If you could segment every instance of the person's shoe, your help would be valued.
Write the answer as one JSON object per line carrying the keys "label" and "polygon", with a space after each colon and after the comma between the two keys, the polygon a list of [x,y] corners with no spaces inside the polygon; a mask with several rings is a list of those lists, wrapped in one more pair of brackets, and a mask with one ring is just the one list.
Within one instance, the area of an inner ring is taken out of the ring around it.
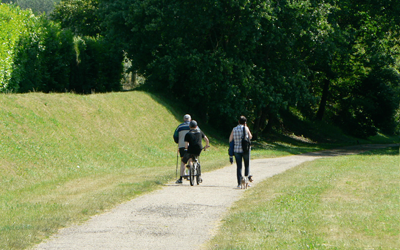
{"label": "person's shoe", "polygon": [[174,183],[178,184],[182,184],[182,179],[179,179]]}
{"label": "person's shoe", "polygon": [[236,187],[239,189],[241,189],[241,186],[239,185]]}

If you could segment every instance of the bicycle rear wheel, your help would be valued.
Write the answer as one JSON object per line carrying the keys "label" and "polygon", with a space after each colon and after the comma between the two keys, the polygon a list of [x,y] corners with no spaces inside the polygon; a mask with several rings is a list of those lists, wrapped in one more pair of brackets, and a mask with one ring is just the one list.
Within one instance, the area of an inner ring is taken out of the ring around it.
{"label": "bicycle rear wheel", "polygon": [[194,164],[192,164],[189,169],[189,175],[190,185],[193,186],[194,184],[195,173],[195,169]]}
{"label": "bicycle rear wheel", "polygon": [[201,169],[199,161],[197,164],[196,182],[198,186],[202,181],[201,176]]}

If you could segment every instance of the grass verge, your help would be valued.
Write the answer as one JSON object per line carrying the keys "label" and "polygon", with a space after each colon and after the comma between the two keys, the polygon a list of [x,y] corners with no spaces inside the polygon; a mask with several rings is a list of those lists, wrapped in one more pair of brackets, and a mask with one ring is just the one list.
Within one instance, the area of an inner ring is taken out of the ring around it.
{"label": "grass verge", "polygon": [[[172,139],[172,135],[186,110],[177,110],[165,100],[146,92],[135,91],[131,92],[100,94],[86,96],[70,94],[50,94],[34,93],[18,95],[0,95],[0,148],[2,155],[0,162],[0,249],[25,249],[40,242],[60,228],[87,220],[90,216],[100,213],[134,197],[161,187],[161,185],[175,178],[177,157],[175,144]],[[202,154],[203,170],[207,172],[228,164],[227,142],[219,139],[204,126],[206,133],[211,141],[212,148]],[[295,152],[317,150],[315,145],[288,145],[258,144],[254,150],[253,157],[273,157],[291,154]]]}
{"label": "grass verge", "polygon": [[[164,99],[146,92],[134,91],[132,92],[88,95],[31,93],[14,95],[6,94],[0,95],[0,148],[2,155],[0,162],[0,249],[25,249],[40,242],[61,228],[84,221],[95,215],[142,194],[159,188],[165,183],[175,178],[177,157],[175,144],[172,139],[172,134],[187,110],[179,109]],[[277,142],[256,142],[252,151],[252,158],[275,157],[324,149],[333,146],[304,143],[289,137]],[[212,148],[201,155],[203,171],[209,171],[228,165],[227,140],[198,120],[200,125],[210,139]],[[227,138],[230,131],[224,131]]]}
{"label": "grass verge", "polygon": [[399,182],[400,172],[400,165],[399,146],[370,152],[364,154],[322,159],[303,164],[282,174],[270,178],[245,192],[245,197],[234,205],[223,221],[218,234],[207,244],[206,249],[397,249],[400,245],[400,186]]}

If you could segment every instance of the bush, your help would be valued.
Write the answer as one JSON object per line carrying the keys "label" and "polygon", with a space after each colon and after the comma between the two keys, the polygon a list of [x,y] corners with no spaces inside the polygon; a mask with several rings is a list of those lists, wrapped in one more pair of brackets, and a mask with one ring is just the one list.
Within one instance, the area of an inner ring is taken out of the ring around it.
{"label": "bush", "polygon": [[18,87],[10,84],[10,80],[12,75],[13,62],[14,56],[14,48],[16,44],[22,35],[27,34],[29,27],[36,21],[36,17],[32,13],[30,10],[22,10],[16,5],[0,4],[0,74],[0,92],[5,92],[14,90]]}
{"label": "bush", "polygon": [[43,16],[37,19],[38,20],[20,39],[15,49],[14,67],[11,81],[18,91],[18,92],[39,91],[47,93],[52,91],[59,92],[69,90],[69,78],[71,66],[75,57],[73,46],[73,36],[71,32],[67,30],[61,30],[59,24],[50,21]]}

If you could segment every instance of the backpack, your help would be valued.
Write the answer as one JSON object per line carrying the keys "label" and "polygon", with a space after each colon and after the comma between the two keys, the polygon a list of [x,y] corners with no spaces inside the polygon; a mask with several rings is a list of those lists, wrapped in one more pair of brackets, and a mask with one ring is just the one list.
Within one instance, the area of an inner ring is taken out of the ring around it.
{"label": "backpack", "polygon": [[242,143],[242,147],[243,153],[248,153],[250,150],[251,141],[250,140],[246,135],[247,135],[245,128],[245,126],[243,126],[243,136],[241,141]]}

